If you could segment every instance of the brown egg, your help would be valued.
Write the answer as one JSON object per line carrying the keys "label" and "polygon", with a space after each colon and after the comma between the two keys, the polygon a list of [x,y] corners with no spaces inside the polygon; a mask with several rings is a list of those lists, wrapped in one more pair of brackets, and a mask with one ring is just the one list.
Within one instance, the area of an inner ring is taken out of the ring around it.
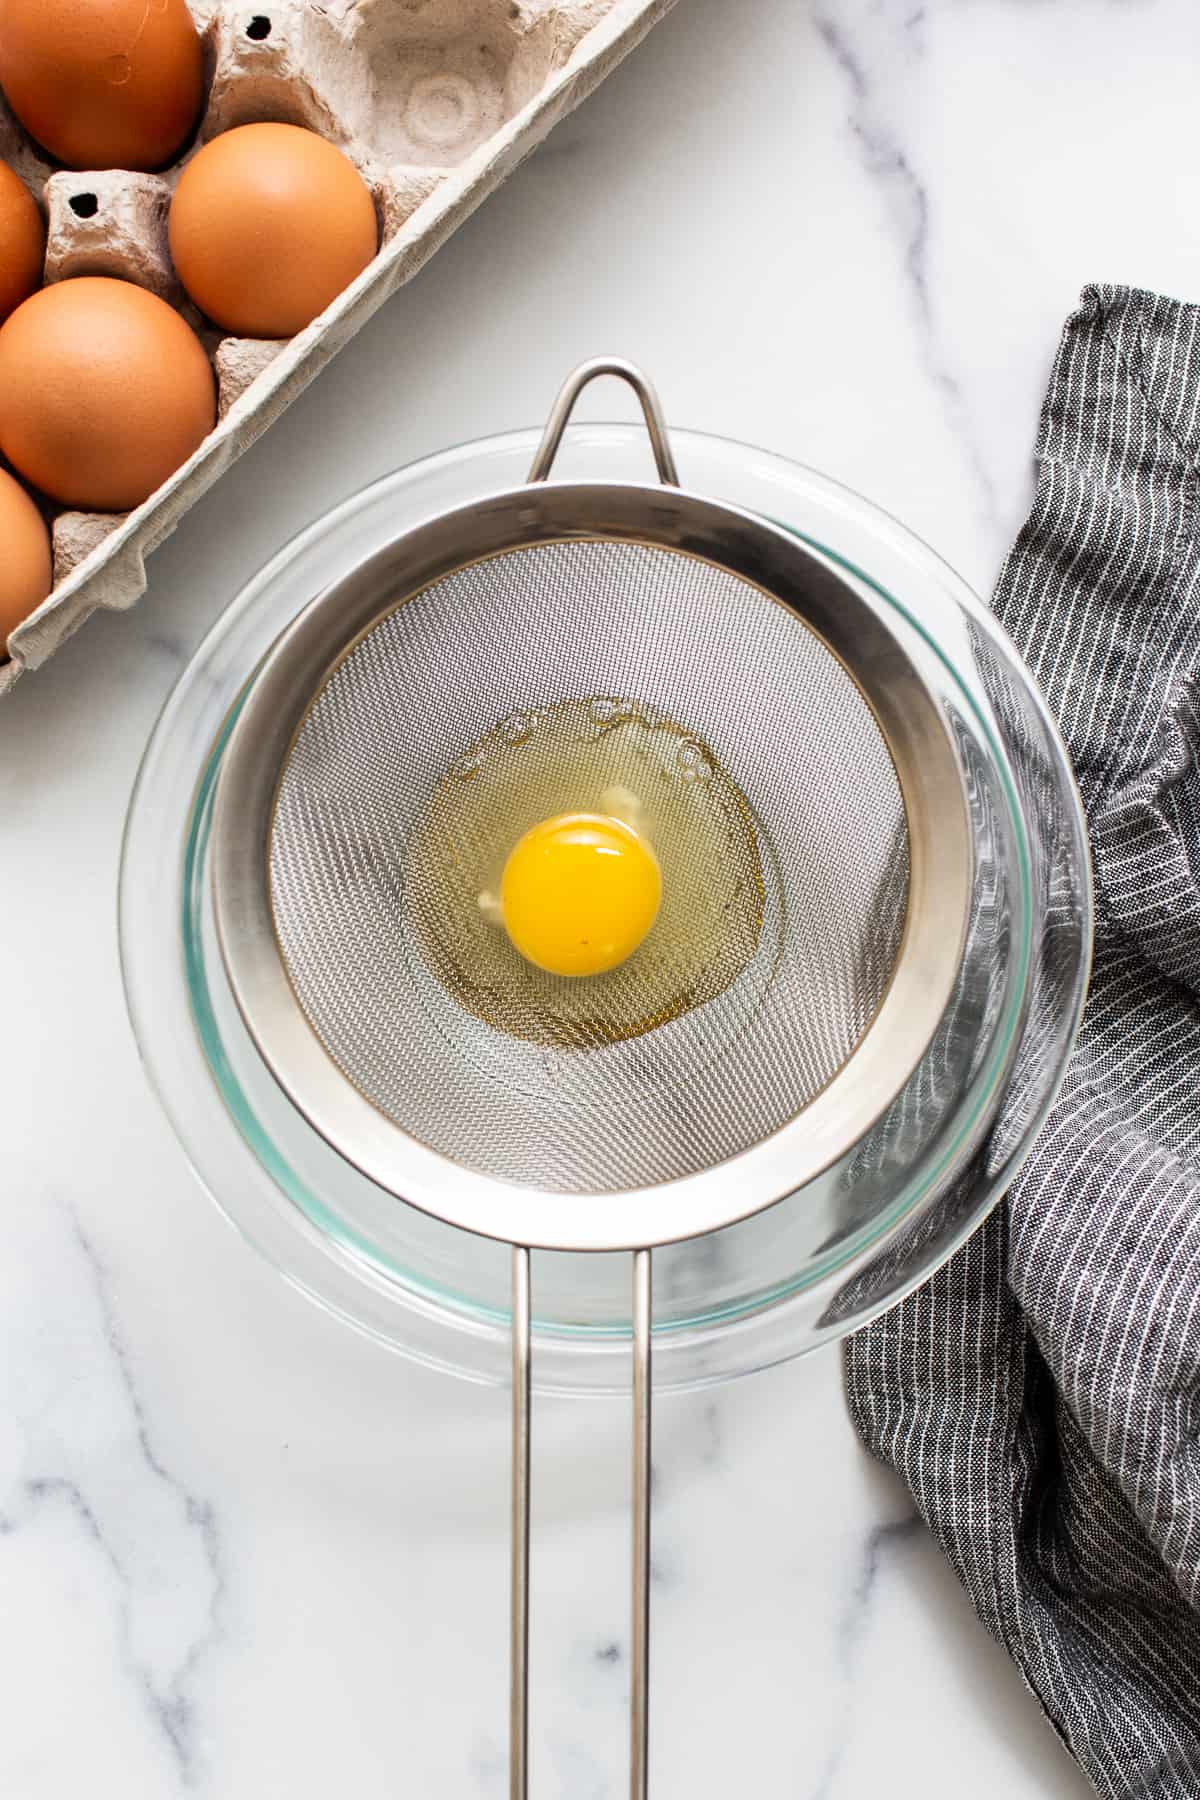
{"label": "brown egg", "polygon": [[220,326],[239,335],[274,339],[294,335],[312,321],[374,258],[378,242],[376,214],[370,192],[350,160],[317,134],[287,124],[260,123],[229,130],[206,145],[183,170],[169,213],[170,250],[178,274],[193,301]]}
{"label": "brown egg", "polygon": [[7,637],[48,595],[52,585],[50,539],[46,524],[31,498],[12,476],[0,469],[0,545],[4,546],[0,560],[0,660],[4,657]]}
{"label": "brown egg", "polygon": [[25,299],[41,285],[45,235],[41,213],[26,186],[6,164],[0,162],[0,323]]}
{"label": "brown egg", "polygon": [[0,8],[0,85],[25,129],[55,158],[71,168],[153,170],[169,162],[194,129],[203,98],[201,43],[185,0],[4,0]]}
{"label": "brown egg", "polygon": [[215,384],[210,364],[196,335],[167,303],[131,284],[107,278],[80,277],[44,288],[18,308],[0,329],[0,449],[29,482],[66,506],[99,511],[121,511],[140,505],[196,448],[215,423]]}

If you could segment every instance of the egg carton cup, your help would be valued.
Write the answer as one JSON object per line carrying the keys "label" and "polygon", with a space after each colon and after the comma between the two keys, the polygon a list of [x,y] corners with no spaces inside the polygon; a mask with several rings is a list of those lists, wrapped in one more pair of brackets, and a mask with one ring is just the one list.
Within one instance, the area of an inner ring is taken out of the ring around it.
{"label": "egg carton cup", "polygon": [[[0,99],[0,153],[42,202],[47,220],[46,281],[101,274],[130,280],[171,303],[196,328],[213,361],[218,391],[218,423],[195,452],[146,502],[127,514],[51,513],[55,590],[11,635],[0,675],[1,695],[28,669],[39,667],[97,608],[128,609],[146,589],[145,557],[172,532],[182,515],[261,434],[385,300],[416,272],[476,207],[621,60],[674,4],[674,0],[266,0],[255,6],[232,3],[191,5],[205,44],[208,93],[196,138],[175,166],[160,174],[62,171],[47,163]],[[305,330],[287,341],[263,341],[225,335],[207,325],[182,294],[167,248],[166,215],[177,176],[197,149],[227,129],[264,119],[309,127],[339,147],[355,164],[375,197],[381,249],[363,273]]]}

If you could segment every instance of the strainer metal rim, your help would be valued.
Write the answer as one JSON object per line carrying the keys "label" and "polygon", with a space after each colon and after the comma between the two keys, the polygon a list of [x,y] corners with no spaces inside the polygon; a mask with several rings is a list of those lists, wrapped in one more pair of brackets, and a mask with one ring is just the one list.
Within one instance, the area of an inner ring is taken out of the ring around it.
{"label": "strainer metal rim", "polygon": [[[952,991],[967,925],[973,867],[970,831],[958,754],[933,694],[883,617],[828,559],[762,517],[678,488],[605,483],[552,483],[507,490],[413,527],[317,596],[277,640],[253,680],[226,747],[214,809],[213,901],[218,936],[233,995],[265,1063],[295,1106],[338,1152],[388,1191],[451,1224],[496,1239],[538,1247],[600,1251],[649,1247],[722,1228],[784,1199],[832,1165],[884,1112],[921,1060]],[[299,1004],[278,947],[266,875],[267,843],[280,770],[299,724],[333,668],[371,625],[447,574],[483,557],[541,544],[601,537],[668,549],[715,563],[797,611],[851,673],[874,712],[895,761],[909,823],[911,870],[908,920],[888,991],[857,1047],[823,1092],[781,1129],[718,1165],[653,1186],[589,1195],[511,1185],[457,1164],[395,1126],[354,1088],[323,1047]]]}

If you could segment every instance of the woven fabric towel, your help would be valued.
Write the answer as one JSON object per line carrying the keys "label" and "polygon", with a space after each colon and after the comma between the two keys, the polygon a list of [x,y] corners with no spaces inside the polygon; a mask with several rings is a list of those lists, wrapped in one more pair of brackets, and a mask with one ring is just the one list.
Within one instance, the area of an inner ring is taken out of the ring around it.
{"label": "woven fabric towel", "polygon": [[993,605],[1049,698],[1075,763],[1089,823],[1097,891],[1097,949],[1089,1006],[1062,1093],[1009,1197],[961,1252],[913,1297],[846,1344],[847,1397],[866,1445],[900,1472],[985,1623],[1013,1657],[1054,1725],[1103,1796],[1193,1800],[1200,1796],[1200,309],[1119,287],[1088,288],[1064,332],[1039,427],[1036,502],[1001,575]]}

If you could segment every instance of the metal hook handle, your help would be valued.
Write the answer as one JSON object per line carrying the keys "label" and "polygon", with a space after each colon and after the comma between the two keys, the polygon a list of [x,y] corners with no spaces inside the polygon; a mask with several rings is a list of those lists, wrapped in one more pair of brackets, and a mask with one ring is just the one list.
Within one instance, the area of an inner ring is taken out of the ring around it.
{"label": "metal hook handle", "polygon": [[544,482],[548,477],[567,423],[582,390],[599,376],[610,375],[625,381],[633,390],[639,400],[650,439],[660,480],[664,485],[679,486],[678,476],[656,392],[648,378],[636,365],[622,359],[601,357],[583,363],[568,377],[555,401],[529,474],[529,483]]}
{"label": "metal hook handle", "polygon": [[[528,1800],[528,1719],[531,1438],[531,1274],[529,1249],[518,1245],[512,1248],[512,1431],[510,1800]],[[648,1776],[650,1521],[652,1364],[652,1252],[646,1248],[633,1253],[632,1643],[630,1713],[630,1800],[647,1800]]]}

